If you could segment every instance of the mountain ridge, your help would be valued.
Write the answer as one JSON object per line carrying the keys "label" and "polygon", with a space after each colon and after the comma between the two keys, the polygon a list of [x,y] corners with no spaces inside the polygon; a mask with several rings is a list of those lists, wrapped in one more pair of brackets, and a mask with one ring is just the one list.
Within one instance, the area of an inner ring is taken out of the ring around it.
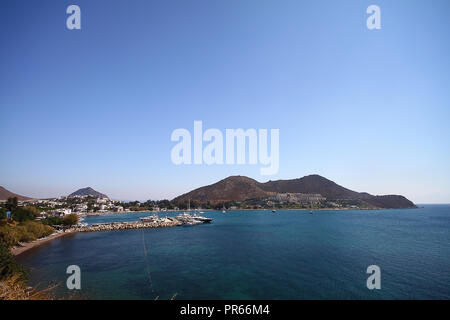
{"label": "mountain ridge", "polygon": [[213,184],[201,187],[179,196],[173,199],[175,201],[184,201],[188,199],[201,202],[242,201],[254,198],[266,198],[281,193],[320,194],[328,200],[355,200],[362,201],[375,208],[415,208],[414,203],[401,195],[374,195],[364,192],[357,192],[341,186],[336,183],[317,174],[313,174],[300,178],[285,180],[278,180],[262,183],[245,176],[230,176]]}
{"label": "mountain ridge", "polygon": [[0,186],[0,200],[6,200],[9,198],[18,197],[16,198],[20,201],[23,201],[32,200],[33,198],[20,195],[19,195],[8,190],[2,186]]}

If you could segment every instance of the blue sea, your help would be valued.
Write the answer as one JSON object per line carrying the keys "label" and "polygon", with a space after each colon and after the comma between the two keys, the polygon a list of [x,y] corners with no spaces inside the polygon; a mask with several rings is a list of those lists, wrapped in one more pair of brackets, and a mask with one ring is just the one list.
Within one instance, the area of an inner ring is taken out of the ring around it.
{"label": "blue sea", "polygon": [[[213,217],[213,223],[198,226],[116,231],[74,234],[46,243],[19,256],[18,260],[30,270],[30,280],[33,285],[45,287],[50,283],[60,282],[57,293],[63,295],[71,294],[65,287],[67,277],[66,268],[70,265],[78,265],[81,269],[81,296],[92,299],[171,299],[174,295],[176,299],[450,299],[450,205],[426,205],[420,209],[381,210],[315,211],[313,215],[301,210],[278,210],[275,214],[269,210],[214,212],[205,212],[204,216]],[[149,212],[85,218],[88,223],[137,220]],[[381,271],[381,290],[369,290],[366,286],[369,265],[378,265]]]}

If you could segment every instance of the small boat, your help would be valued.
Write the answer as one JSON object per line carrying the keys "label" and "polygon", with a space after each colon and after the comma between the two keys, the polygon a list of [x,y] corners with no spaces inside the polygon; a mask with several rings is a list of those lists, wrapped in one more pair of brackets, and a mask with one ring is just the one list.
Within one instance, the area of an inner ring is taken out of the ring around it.
{"label": "small boat", "polygon": [[311,208],[309,212],[311,214],[313,214],[313,210],[312,201],[311,202]]}
{"label": "small boat", "polygon": [[154,222],[158,220],[159,218],[158,216],[154,214],[154,215],[149,216],[140,218],[141,222]]}
{"label": "small boat", "polygon": [[276,212],[274,202],[273,205],[272,213],[275,213]]}
{"label": "small boat", "polygon": [[184,214],[180,214],[174,218],[180,221],[185,225],[192,225],[205,223],[209,223],[214,219],[201,216],[195,214],[193,215],[186,213],[182,213]]}
{"label": "small boat", "polygon": [[185,221],[191,218],[191,215],[185,212],[181,214],[180,214],[175,217],[176,219],[181,221]]}
{"label": "small boat", "polygon": [[200,222],[205,223],[209,223],[213,220],[212,218],[208,218],[203,216],[193,215],[192,218],[193,219]]}
{"label": "small boat", "polygon": [[222,213],[226,213],[225,207],[223,203]]}

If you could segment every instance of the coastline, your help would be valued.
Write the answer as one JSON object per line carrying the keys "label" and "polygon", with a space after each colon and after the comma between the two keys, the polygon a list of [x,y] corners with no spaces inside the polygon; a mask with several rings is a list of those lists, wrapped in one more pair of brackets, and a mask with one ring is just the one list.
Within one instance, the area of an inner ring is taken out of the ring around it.
{"label": "coastline", "polygon": [[52,234],[47,237],[35,240],[30,242],[20,243],[20,245],[12,247],[10,251],[12,255],[17,256],[31,249],[39,246],[43,244],[64,236],[81,232],[90,232],[111,231],[131,229],[154,228],[162,228],[178,226],[185,224],[177,219],[162,219],[166,221],[152,222],[135,222],[131,223],[119,222],[115,222],[104,224],[96,224],[89,226],[85,226],[79,227],[75,226],[65,230],[66,231],[59,231]]}
{"label": "coastline", "polygon": [[[77,229],[73,228],[66,231],[57,232],[47,237],[39,239],[29,242],[23,243],[19,246],[12,247],[10,251],[15,257],[31,249],[58,238],[68,235],[84,231]],[[315,208],[314,211],[336,211],[359,210],[364,211],[381,210],[380,208]],[[278,208],[275,210],[298,211],[307,211],[311,209],[301,208],[303,209],[287,208]],[[271,209],[229,209],[226,211],[252,211],[259,210],[268,211]],[[127,214],[139,213],[148,212],[154,212],[152,211],[133,211],[125,213]],[[106,212],[95,216],[109,215],[118,213]],[[183,212],[178,210],[168,210],[166,211],[179,212]],[[218,210],[204,209],[204,211],[216,211]],[[413,208],[401,208],[404,209],[415,209]],[[117,225],[121,225],[118,222]],[[94,231],[100,231],[99,229]]]}
{"label": "coastline", "polygon": [[76,231],[68,231],[66,232],[58,232],[51,235],[47,237],[39,239],[29,242],[23,243],[19,246],[12,247],[10,251],[15,256],[17,256],[31,249],[53,240],[64,236],[76,233]]}
{"label": "coastline", "polygon": [[[405,209],[416,209],[421,208],[417,206],[415,207],[393,208],[313,208],[314,211],[350,211],[354,210],[369,211],[388,210]],[[107,215],[128,214],[145,213],[149,213],[158,214],[168,212],[182,213],[188,210],[169,210],[161,211],[144,210],[140,211],[119,212],[121,213],[113,212],[106,212],[99,214],[93,214],[83,215],[86,217],[102,216]],[[243,209],[226,209],[227,212],[236,211],[271,211],[273,208],[268,208],[252,209],[247,208]],[[275,208],[276,210],[295,211],[308,211],[312,209],[308,208]],[[206,209],[196,210],[191,209],[190,212],[201,212],[199,211],[208,212],[221,212],[221,210],[210,209]]]}

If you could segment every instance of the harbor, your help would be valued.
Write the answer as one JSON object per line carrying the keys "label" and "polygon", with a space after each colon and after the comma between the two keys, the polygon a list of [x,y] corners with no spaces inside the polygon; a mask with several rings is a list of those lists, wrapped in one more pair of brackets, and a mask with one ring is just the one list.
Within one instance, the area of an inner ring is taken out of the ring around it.
{"label": "harbor", "polygon": [[212,218],[208,218],[194,214],[184,213],[174,217],[159,217],[156,215],[140,218],[140,221],[126,222],[121,222],[99,223],[88,225],[84,223],[64,230],[67,232],[90,232],[107,231],[150,228],[165,228],[179,226],[190,226],[212,222]]}
{"label": "harbor", "polygon": [[166,228],[180,226],[192,226],[202,224],[209,223],[214,219],[184,212],[175,217],[159,217],[155,215],[140,218],[141,221],[96,223],[90,224],[83,222],[71,227],[57,226],[58,231],[47,237],[41,238],[31,242],[25,243],[13,247],[11,251],[13,255],[17,255],[55,239],[72,234],[77,233],[111,231],[154,228]]}

